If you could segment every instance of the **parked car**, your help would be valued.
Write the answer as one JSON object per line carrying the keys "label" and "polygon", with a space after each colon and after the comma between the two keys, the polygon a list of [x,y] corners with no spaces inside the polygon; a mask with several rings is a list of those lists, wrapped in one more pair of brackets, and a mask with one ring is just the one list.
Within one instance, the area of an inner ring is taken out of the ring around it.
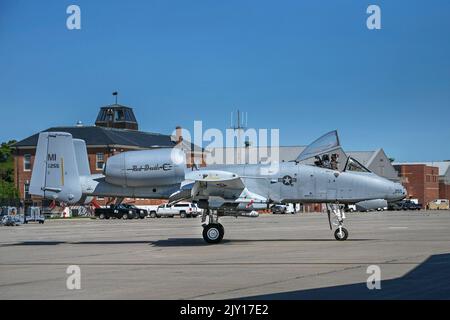
{"label": "parked car", "polygon": [[198,217],[199,211],[196,205],[191,203],[178,203],[174,205],[163,204],[157,207],[156,210],[151,210],[149,214],[151,218],[169,217],[173,217],[177,215],[181,218],[194,217]]}
{"label": "parked car", "polygon": [[144,219],[148,214],[148,211],[144,209],[139,208],[132,204],[122,204],[122,206],[129,209],[134,211],[136,218]]}
{"label": "parked car", "polygon": [[450,208],[449,200],[447,199],[437,199],[428,203],[427,208],[431,210],[449,210]]}
{"label": "parked car", "polygon": [[421,210],[422,207],[421,204],[416,203],[410,200],[403,200],[398,202],[392,203],[390,203],[388,207],[389,210]]}
{"label": "parked car", "polygon": [[37,222],[40,224],[44,224],[45,220],[45,217],[42,213],[41,215],[41,211],[39,207],[29,207],[27,212],[28,213],[24,215],[23,223],[26,224],[30,222]]}
{"label": "parked car", "polygon": [[276,204],[271,207],[271,210],[272,214],[286,214],[288,210],[287,206],[286,205]]}
{"label": "parked car", "polygon": [[0,222],[1,222],[2,225],[7,226],[17,226],[23,223],[23,217],[22,217],[18,215],[3,215]]}
{"label": "parked car", "polygon": [[132,219],[137,217],[137,214],[135,210],[128,208],[121,204],[122,205],[111,205],[107,207],[103,208],[96,208],[95,211],[95,216],[101,219],[117,218],[126,219]]}
{"label": "parked car", "polygon": [[271,207],[272,214],[294,214],[296,213],[293,205],[291,204],[276,204]]}
{"label": "parked car", "polygon": [[357,211],[356,206],[355,204],[349,204],[345,206],[344,209],[345,212],[353,212]]}

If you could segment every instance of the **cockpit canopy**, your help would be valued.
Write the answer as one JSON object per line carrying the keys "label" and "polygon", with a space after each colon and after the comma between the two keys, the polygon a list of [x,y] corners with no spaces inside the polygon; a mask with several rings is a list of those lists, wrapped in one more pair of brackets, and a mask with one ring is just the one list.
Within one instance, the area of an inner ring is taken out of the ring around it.
{"label": "cockpit canopy", "polygon": [[322,136],[313,142],[304,149],[297,158],[296,161],[300,162],[326,153],[331,153],[331,152],[341,148],[339,139],[336,129]]}
{"label": "cockpit canopy", "polygon": [[336,170],[358,172],[371,172],[355,159],[346,155],[341,146],[337,131],[335,130],[325,134],[313,142],[304,149],[297,158],[296,161],[321,167]]}
{"label": "cockpit canopy", "polygon": [[355,159],[351,157],[348,157],[345,167],[343,171],[358,172],[372,172],[360,163]]}

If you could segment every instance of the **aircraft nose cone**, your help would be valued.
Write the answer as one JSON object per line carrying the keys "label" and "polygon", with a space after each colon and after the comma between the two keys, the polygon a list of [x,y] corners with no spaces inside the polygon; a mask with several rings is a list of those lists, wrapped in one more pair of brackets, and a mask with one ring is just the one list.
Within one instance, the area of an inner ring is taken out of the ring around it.
{"label": "aircraft nose cone", "polygon": [[395,183],[393,187],[393,200],[395,201],[399,201],[405,199],[407,195],[407,192],[404,186],[403,185],[399,183]]}
{"label": "aircraft nose cone", "polygon": [[403,197],[401,200],[405,199],[407,195],[407,191],[405,187],[401,185]]}

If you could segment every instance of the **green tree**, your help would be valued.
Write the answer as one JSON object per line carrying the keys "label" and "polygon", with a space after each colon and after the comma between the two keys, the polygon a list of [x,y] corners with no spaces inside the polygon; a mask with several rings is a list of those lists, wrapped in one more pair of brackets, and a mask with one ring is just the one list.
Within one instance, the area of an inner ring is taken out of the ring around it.
{"label": "green tree", "polygon": [[11,146],[17,141],[11,139],[10,141],[1,143],[0,148],[0,199],[19,199],[19,194],[14,184],[14,163]]}

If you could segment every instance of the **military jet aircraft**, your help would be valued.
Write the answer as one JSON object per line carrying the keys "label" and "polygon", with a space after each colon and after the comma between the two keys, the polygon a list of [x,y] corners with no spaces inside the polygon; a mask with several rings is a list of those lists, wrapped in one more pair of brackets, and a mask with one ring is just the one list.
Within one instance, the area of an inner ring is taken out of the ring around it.
{"label": "military jet aircraft", "polygon": [[102,174],[90,175],[85,141],[72,138],[71,134],[62,132],[40,132],[30,186],[30,194],[71,204],[83,202],[88,204],[94,196],[150,198],[159,199],[168,199],[170,203],[186,200],[197,202],[199,207],[204,209],[202,219],[204,240],[208,243],[220,243],[224,235],[224,227],[219,222],[219,217],[226,216],[258,217],[258,210],[268,208],[271,204],[282,203],[327,203],[329,227],[336,226],[334,234],[336,240],[346,240],[349,233],[344,226],[345,214],[340,205],[382,199],[391,202],[403,199],[407,195],[404,187],[374,174],[354,159],[349,157],[341,171],[329,166],[304,164],[306,160],[341,148],[337,132],[333,131],[324,135],[309,146],[294,161],[272,164],[217,165],[191,170],[186,168],[185,153],[177,148],[165,148],[150,150],[124,152],[110,157],[107,161]]}

